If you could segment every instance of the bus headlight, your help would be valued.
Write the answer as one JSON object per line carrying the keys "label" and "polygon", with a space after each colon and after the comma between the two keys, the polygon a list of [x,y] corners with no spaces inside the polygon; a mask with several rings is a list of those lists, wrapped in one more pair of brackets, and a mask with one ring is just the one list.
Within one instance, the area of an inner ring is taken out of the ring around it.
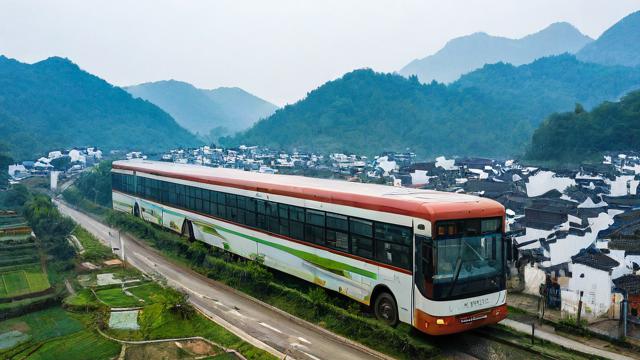
{"label": "bus headlight", "polygon": [[436,324],[441,325],[445,325],[445,323],[444,319],[437,319],[436,322]]}

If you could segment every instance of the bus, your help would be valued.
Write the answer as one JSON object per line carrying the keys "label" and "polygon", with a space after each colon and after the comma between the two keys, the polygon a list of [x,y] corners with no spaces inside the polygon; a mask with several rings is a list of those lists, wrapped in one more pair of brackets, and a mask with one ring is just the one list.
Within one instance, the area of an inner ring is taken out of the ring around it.
{"label": "bus", "polygon": [[393,327],[402,321],[430,335],[451,334],[498,322],[506,317],[506,277],[505,210],[503,206],[489,199],[462,194],[287,175],[256,173],[241,170],[152,161],[127,160],[112,162],[112,190],[113,208],[133,215],[176,232],[193,241],[200,241],[248,259],[258,260],[267,266],[332,290],[370,307],[377,318]]}

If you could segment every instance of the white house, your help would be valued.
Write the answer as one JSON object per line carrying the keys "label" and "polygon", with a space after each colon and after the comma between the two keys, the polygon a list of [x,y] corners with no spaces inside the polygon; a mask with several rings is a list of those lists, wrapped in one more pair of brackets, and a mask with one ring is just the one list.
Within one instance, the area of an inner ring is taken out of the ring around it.
{"label": "white house", "polygon": [[612,277],[612,270],[621,264],[605,254],[593,249],[588,249],[572,257],[572,262],[568,264],[571,275],[568,284],[562,291],[561,295],[562,301],[562,313],[571,316],[577,316],[579,302],[582,292],[582,318],[589,321],[607,315],[612,305],[612,290],[613,286]]}

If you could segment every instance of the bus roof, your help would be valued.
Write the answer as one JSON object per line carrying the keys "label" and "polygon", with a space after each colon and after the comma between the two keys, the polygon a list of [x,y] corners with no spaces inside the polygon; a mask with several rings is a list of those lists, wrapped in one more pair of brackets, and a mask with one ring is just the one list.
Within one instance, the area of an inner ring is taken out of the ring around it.
{"label": "bus roof", "polygon": [[233,169],[217,168],[195,165],[143,160],[113,161],[113,168],[133,171],[165,177],[253,191],[360,208],[422,218],[432,221],[454,219],[504,216],[504,207],[496,201],[471,195],[370,184],[288,175],[266,174]]}

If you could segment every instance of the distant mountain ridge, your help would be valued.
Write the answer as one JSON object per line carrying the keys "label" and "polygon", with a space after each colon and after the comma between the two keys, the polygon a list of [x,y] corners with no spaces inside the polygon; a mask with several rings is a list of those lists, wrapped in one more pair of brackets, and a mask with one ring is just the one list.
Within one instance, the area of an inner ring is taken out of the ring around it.
{"label": "distant mountain ridge", "polygon": [[195,137],[177,124],[173,118],[155,105],[140,99],[134,99],[130,94],[83,70],[66,58],[54,57],[29,65],[0,55],[0,128],[1,140],[7,144],[13,157],[17,159],[29,159],[55,148],[67,148],[75,146],[97,146],[106,150],[112,149],[158,151],[177,146],[191,146],[199,143]]}
{"label": "distant mountain ridge", "polygon": [[274,148],[319,151],[345,151],[372,155],[387,150],[401,151],[409,148],[421,157],[430,157],[445,153],[449,155],[506,157],[522,153],[535,128],[549,113],[572,110],[577,101],[591,107],[605,100],[615,100],[628,91],[640,88],[640,68],[612,67],[578,61],[574,56],[565,54],[540,59],[528,65],[517,66],[501,63],[489,65],[464,76],[449,86],[438,83],[422,84],[414,78],[405,78],[397,75],[376,73],[370,70],[356,70],[309,93],[305,99],[285,107],[241,134],[224,139],[227,145],[266,145]]}
{"label": "distant mountain ridge", "polygon": [[440,82],[449,83],[456,80],[462,75],[488,64],[503,62],[518,65],[529,63],[541,57],[566,53],[575,53],[593,40],[568,23],[561,22],[552,24],[539,32],[517,39],[494,36],[481,32],[457,38],[451,40],[440,50],[434,54],[421,59],[414,60],[400,70],[399,73],[404,76],[417,75],[421,82],[427,83],[433,80]]}
{"label": "distant mountain ridge", "polygon": [[598,63],[608,65],[640,66],[640,10],[627,16],[615,24],[607,30],[595,41],[587,45],[577,53],[577,58],[582,61]]}
{"label": "distant mountain ridge", "polygon": [[132,95],[152,102],[169,113],[185,128],[204,137],[209,137],[211,132],[212,141],[219,136],[228,134],[247,129],[257,121],[272,114],[278,107],[239,88],[223,87],[211,90],[199,89],[188,83],[174,80],[167,80],[130,86],[125,88]]}

